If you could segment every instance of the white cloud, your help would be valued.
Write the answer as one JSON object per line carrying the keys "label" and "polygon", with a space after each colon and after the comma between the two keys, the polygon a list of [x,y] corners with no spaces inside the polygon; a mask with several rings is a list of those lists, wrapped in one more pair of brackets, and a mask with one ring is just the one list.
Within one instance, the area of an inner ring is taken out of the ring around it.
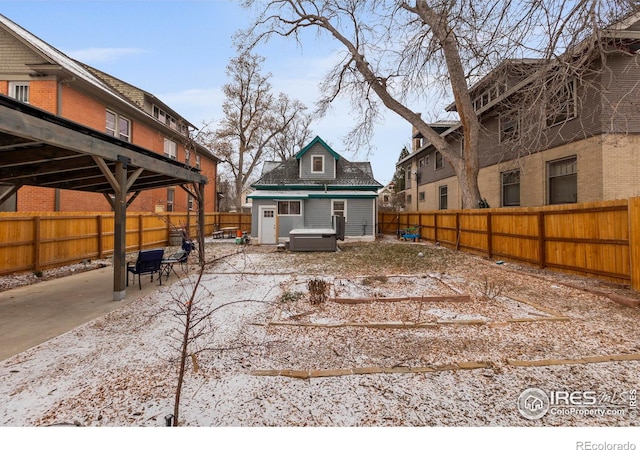
{"label": "white cloud", "polygon": [[220,120],[222,114],[222,104],[224,96],[220,88],[203,89],[201,88],[194,88],[180,91],[163,93],[158,93],[157,97],[200,129],[204,123]]}
{"label": "white cloud", "polygon": [[70,50],[66,52],[68,56],[88,64],[112,62],[125,57],[146,53],[146,50],[137,48],[99,48],[90,48],[74,50]]}

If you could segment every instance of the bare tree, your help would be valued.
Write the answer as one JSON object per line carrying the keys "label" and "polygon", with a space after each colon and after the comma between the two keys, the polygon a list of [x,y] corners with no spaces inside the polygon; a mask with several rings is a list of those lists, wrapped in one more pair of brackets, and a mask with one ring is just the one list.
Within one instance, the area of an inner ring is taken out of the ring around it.
{"label": "bare tree", "polygon": [[303,113],[307,108],[297,100],[293,100],[281,93],[278,98],[274,112],[278,117],[281,123],[285,123],[291,112],[297,110],[301,112],[296,120],[291,121],[288,126],[282,129],[280,133],[276,134],[266,146],[266,152],[268,157],[274,160],[284,161],[292,157],[310,141],[312,132],[310,125],[312,120],[310,115]]}
{"label": "bare tree", "polygon": [[[253,26],[239,37],[249,47],[276,35],[302,40],[301,36],[308,29],[324,32],[342,45],[345,51],[343,58],[330,72],[321,86],[321,97],[318,103],[320,113],[325,112],[339,94],[351,97],[353,109],[361,116],[349,139],[365,143],[380,116],[380,103],[409,122],[444,156],[457,175],[464,208],[476,208],[481,199],[477,181],[479,169],[478,149],[482,128],[472,94],[474,84],[507,59],[540,58],[550,61],[573,47],[601,25],[637,7],[637,0],[489,0],[480,2],[475,0],[438,0],[430,1],[374,0],[363,2],[348,0],[246,0],[244,4],[262,11]],[[443,98],[453,99],[453,110],[458,116],[462,128],[464,148],[462,152],[432,129],[412,104],[433,95],[434,90],[443,93]]]}
{"label": "bare tree", "polygon": [[263,161],[265,154],[288,144],[285,140],[279,145],[275,139],[285,137],[295,140],[288,145],[293,146],[299,134],[305,136],[308,131],[309,119],[305,112],[306,108],[301,102],[289,99],[285,94],[273,95],[269,81],[270,74],[263,76],[260,71],[264,58],[255,54],[244,52],[232,59],[227,67],[227,74],[231,80],[223,88],[225,99],[223,106],[224,117],[213,134],[208,137],[218,154],[229,166],[235,186],[235,206],[240,211],[242,200],[242,191],[249,185],[255,170]]}

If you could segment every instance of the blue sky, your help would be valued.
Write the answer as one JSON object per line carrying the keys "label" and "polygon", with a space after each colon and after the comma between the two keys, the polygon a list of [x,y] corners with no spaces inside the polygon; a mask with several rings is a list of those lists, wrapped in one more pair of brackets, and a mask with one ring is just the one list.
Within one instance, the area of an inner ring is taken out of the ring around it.
{"label": "blue sky", "polygon": [[[0,0],[0,13],[66,54],[141,88],[158,97],[198,127],[220,118],[222,100],[221,87],[227,81],[225,71],[229,59],[236,55],[231,38],[234,32],[249,25],[250,14],[241,8],[238,1],[217,0],[201,1],[95,1]],[[318,97],[318,84],[336,59],[337,44],[328,39],[317,39],[313,33],[301,48],[291,41],[275,39],[257,48],[256,52],[265,57],[264,74],[271,72],[273,92],[283,92],[302,101],[311,109]],[[386,114],[384,122],[377,127],[373,142],[373,153],[345,148],[343,138],[354,125],[349,109],[348,98],[338,102],[329,116],[312,124],[313,132],[321,137],[336,151],[351,160],[371,160],[376,179],[384,185],[391,180],[400,151],[404,145],[410,145],[411,125],[391,113]]]}

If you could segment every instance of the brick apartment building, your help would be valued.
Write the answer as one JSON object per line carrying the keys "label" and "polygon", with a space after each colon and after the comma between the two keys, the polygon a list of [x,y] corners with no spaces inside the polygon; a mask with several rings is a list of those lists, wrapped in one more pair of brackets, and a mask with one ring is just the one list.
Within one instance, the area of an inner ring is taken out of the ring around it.
{"label": "brick apartment building", "polygon": [[[69,57],[0,14],[0,93],[64,118],[184,163],[198,170],[209,179],[205,189],[205,212],[216,211],[216,184],[218,158],[202,146],[189,139],[195,127],[167,105],[151,94]],[[0,211],[44,211],[111,211],[109,203],[102,194],[39,187],[23,186],[14,196],[0,206]],[[182,212],[195,208],[194,201],[186,191],[177,186],[143,191],[127,208],[133,212]]]}
{"label": "brick apartment building", "polygon": [[[493,71],[471,87],[471,97],[483,129],[479,145],[480,169],[478,183],[481,195],[491,207],[531,206],[619,199],[640,195],[640,18],[635,16],[604,31],[601,43],[605,56],[599,53],[583,58],[583,67],[568,68],[533,59],[505,61]],[[462,204],[454,169],[415,128],[412,137],[412,153],[397,163],[397,169],[405,173],[404,211],[450,209],[460,209]],[[461,124],[457,121],[433,123],[432,127],[462,153],[464,149]],[[580,76],[565,76],[552,87],[546,80],[556,75],[561,70]],[[535,97],[541,104],[529,104],[525,99]],[[452,111],[456,108],[452,104],[447,110]]]}

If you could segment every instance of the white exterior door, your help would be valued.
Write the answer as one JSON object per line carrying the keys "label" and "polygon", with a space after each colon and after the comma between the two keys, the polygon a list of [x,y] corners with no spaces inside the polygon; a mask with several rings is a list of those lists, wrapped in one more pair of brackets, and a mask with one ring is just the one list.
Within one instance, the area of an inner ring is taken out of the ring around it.
{"label": "white exterior door", "polygon": [[276,229],[276,207],[272,206],[261,206],[259,209],[259,234],[258,238],[260,244],[277,244]]}

